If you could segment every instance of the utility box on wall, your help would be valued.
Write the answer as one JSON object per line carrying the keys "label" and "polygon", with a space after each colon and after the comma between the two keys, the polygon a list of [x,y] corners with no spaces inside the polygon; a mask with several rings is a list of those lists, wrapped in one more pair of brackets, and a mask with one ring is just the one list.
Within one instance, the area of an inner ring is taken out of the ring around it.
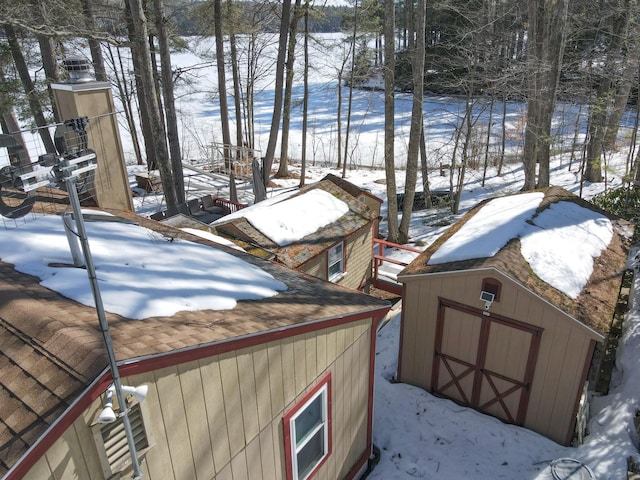
{"label": "utility box on wall", "polygon": [[133,206],[124,157],[115,110],[111,86],[108,82],[100,82],[86,78],[51,85],[56,105],[62,121],[68,120],[80,117],[89,117],[89,123],[87,127],[88,147],[96,152],[98,163],[95,179],[95,199],[99,207],[133,211]]}

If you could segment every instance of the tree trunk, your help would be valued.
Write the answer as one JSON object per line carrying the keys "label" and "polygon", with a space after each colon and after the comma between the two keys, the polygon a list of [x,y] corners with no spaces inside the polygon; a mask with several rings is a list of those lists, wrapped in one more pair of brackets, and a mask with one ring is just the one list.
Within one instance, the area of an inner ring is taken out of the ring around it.
{"label": "tree trunk", "polygon": [[615,85],[620,69],[619,65],[623,60],[623,52],[627,31],[629,12],[623,11],[623,5],[627,2],[613,2],[614,10],[611,42],[607,51],[605,63],[603,70],[604,75],[597,86],[596,97],[592,106],[591,119],[589,126],[586,164],[584,174],[584,180],[592,182],[602,182],[602,158],[605,148],[605,141],[607,126],[610,122],[609,113],[614,104],[615,96]]}
{"label": "tree trunk", "polygon": [[342,94],[343,70],[341,69],[338,74],[337,109],[336,123],[337,127],[337,168],[340,169],[342,165],[342,98]]}
{"label": "tree trunk", "polygon": [[604,141],[604,148],[608,151],[612,151],[616,149],[617,137],[621,121],[627,106],[633,82],[638,72],[638,58],[640,58],[640,53],[637,42],[634,54],[627,57],[623,72],[616,92],[612,111],[607,124]]}
{"label": "tree trunk", "polygon": [[[523,190],[528,190],[549,185],[549,164],[551,133],[551,123],[555,105],[557,86],[559,81],[563,55],[566,20],[568,13],[568,0],[529,0],[529,21],[527,49],[527,81],[528,109],[523,163],[525,175]],[[537,182],[536,181],[536,163],[540,166]]]}
{"label": "tree trunk", "polygon": [[232,167],[232,160],[229,148],[231,143],[226,85],[224,46],[224,40],[222,26],[222,7],[221,0],[214,0],[214,27],[216,51],[216,58],[220,112],[220,117],[223,141],[224,161],[225,167],[229,172]]}
{"label": "tree trunk", "polygon": [[[127,25],[127,30],[130,41],[131,59],[133,65],[135,88],[139,109],[139,117],[142,135],[144,143],[148,171],[159,169],[158,168],[153,142],[153,131],[151,127],[150,115],[148,103],[146,95],[138,93],[143,91],[142,78],[143,76],[141,72],[145,68],[144,63],[149,61],[144,58],[144,47],[141,43],[146,42],[146,38],[136,40],[137,35],[132,13],[128,3],[125,3],[125,17]],[[122,65],[120,51],[118,51],[123,79],[125,83],[127,76]]]}
{"label": "tree trunk", "polygon": [[[97,81],[107,81],[108,79],[106,73],[105,64],[100,41],[93,38],[89,37],[88,42],[93,65],[95,77]],[[95,17],[93,11],[92,0],[82,0],[82,8],[87,28],[90,31],[96,31]]]}
{"label": "tree trunk", "polygon": [[358,0],[355,0],[353,8],[353,26],[351,44],[351,65],[349,85],[349,91],[347,111],[347,122],[345,132],[344,155],[344,161],[342,171],[342,177],[346,178],[346,172],[348,155],[350,128],[353,99],[353,93],[355,73],[356,45],[358,18]]}
{"label": "tree trunk", "polygon": [[147,28],[147,20],[140,0],[125,0],[131,19],[135,37],[129,39],[133,45],[137,45],[137,49],[132,46],[132,55],[136,55],[139,68],[140,82],[138,93],[138,99],[144,98],[146,103],[149,127],[151,137],[145,137],[145,143],[152,146],[152,152],[160,174],[167,208],[176,208],[179,204],[173,176],[173,172],[168,153],[166,139],[157,98],[151,67]]}
{"label": "tree trunk", "polygon": [[421,138],[420,143],[420,152],[422,180],[422,186],[423,198],[424,204],[427,209],[432,207],[431,198],[429,181],[428,160],[427,155],[425,134],[423,125]]}
{"label": "tree trunk", "polygon": [[622,71],[619,77],[614,100],[612,112],[608,121],[604,141],[604,149],[611,151],[615,149],[620,122],[627,106],[630,92],[638,71],[640,54],[640,25],[637,21],[629,22],[629,18],[637,18],[638,13],[638,6],[636,2],[633,2],[633,11],[626,11],[627,16],[623,14],[624,22],[632,24],[628,27],[624,41],[622,67]]}
{"label": "tree trunk", "polygon": [[43,112],[42,107],[38,99],[36,88],[31,78],[27,64],[20,48],[19,42],[14,27],[8,24],[3,25],[13,60],[24,90],[28,100],[29,106],[35,122],[38,127],[38,132],[47,153],[55,153],[56,149],[51,137],[48,129],[44,128],[48,124]]}
{"label": "tree trunk", "polygon": [[[59,72],[54,38],[49,36],[41,35],[37,35],[41,55],[42,63],[46,78],[45,80],[53,116],[56,122],[62,121],[58,114],[54,96],[50,84],[60,82],[61,78]],[[39,23],[46,24],[46,7],[42,0],[36,0],[33,5],[33,11]]]}
{"label": "tree trunk", "polygon": [[415,188],[417,177],[419,146],[423,128],[423,123],[422,119],[423,111],[424,83],[425,41],[425,0],[418,0],[415,11],[416,25],[416,39],[412,65],[413,91],[412,113],[407,158],[404,201],[401,221],[399,228],[399,243],[404,244],[409,241],[409,229],[415,193]]}
{"label": "tree trunk", "polygon": [[300,0],[296,0],[290,26],[287,52],[286,73],[286,79],[284,93],[284,99],[281,134],[281,150],[279,168],[276,177],[283,178],[288,177],[288,149],[291,109],[291,101],[294,76],[294,68],[296,41],[297,27],[298,22],[301,16]]}
{"label": "tree trunk", "polygon": [[[242,111],[241,102],[242,96],[238,63],[238,59],[235,30],[233,29],[235,22],[230,20],[229,25],[230,32],[229,37],[230,49],[232,73],[234,97],[234,104],[236,124],[236,145],[239,147],[238,154],[242,151],[241,148],[243,146]],[[227,0],[227,11],[230,19],[232,15],[233,4],[232,0]]]}
{"label": "tree trunk", "polygon": [[485,141],[485,147],[483,167],[482,182],[481,184],[484,188],[485,184],[487,171],[489,164],[489,154],[491,137],[491,133],[493,118],[493,113],[495,102],[495,97],[491,93],[490,103],[489,116],[487,124],[487,131]]}
{"label": "tree trunk", "polygon": [[291,0],[283,0],[282,5],[282,16],[280,26],[274,95],[274,105],[267,150],[263,162],[263,179],[266,187],[268,184],[274,159],[282,110],[284,74],[288,32],[291,13]]}
{"label": "tree trunk", "polygon": [[472,139],[472,114],[473,110],[472,101],[472,91],[467,92],[465,107],[465,115],[463,123],[465,130],[462,152],[462,161],[459,171],[455,194],[453,200],[452,213],[455,214],[459,213],[460,204],[463,191],[464,183],[469,156],[469,150]]}
{"label": "tree trunk", "polygon": [[384,150],[387,203],[387,240],[394,243],[398,242],[399,235],[398,220],[397,194],[395,174],[395,154],[394,149],[395,131],[395,96],[394,92],[395,84],[395,4],[394,0],[384,0],[384,13],[385,17],[384,28],[384,96],[385,100],[384,115],[385,119],[384,128]]}
{"label": "tree trunk", "polygon": [[161,67],[161,83],[166,124],[166,129],[175,190],[178,204],[186,201],[185,195],[184,180],[180,142],[175,104],[174,99],[174,88],[171,58],[167,29],[166,25],[167,21],[164,10],[164,5],[162,0],[154,0],[155,18],[156,28],[159,46]]}
{"label": "tree trunk", "polygon": [[113,54],[112,47],[107,45],[108,49],[107,51],[113,67],[113,73],[115,80],[117,91],[125,112],[125,116],[131,137],[136,159],[138,165],[143,165],[144,163],[140,147],[140,143],[138,133],[134,119],[132,100],[132,95],[127,83],[127,79],[124,73],[124,67],[122,63],[122,58],[120,54],[120,48],[116,46],[118,57],[118,62]]}
{"label": "tree trunk", "polygon": [[310,0],[305,0],[304,11],[304,61],[303,84],[303,113],[302,122],[301,169],[299,186],[301,187],[305,186],[306,164],[307,134],[308,122],[309,85],[308,79],[309,73],[309,18]]}

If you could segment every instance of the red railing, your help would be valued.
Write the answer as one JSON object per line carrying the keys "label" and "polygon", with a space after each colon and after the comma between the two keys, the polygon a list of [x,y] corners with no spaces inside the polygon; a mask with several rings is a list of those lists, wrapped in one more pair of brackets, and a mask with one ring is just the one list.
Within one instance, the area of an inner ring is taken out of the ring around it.
{"label": "red railing", "polygon": [[385,256],[385,247],[389,247],[419,254],[421,250],[403,245],[397,244],[381,239],[373,238],[373,250],[372,254],[373,264],[373,283],[374,287],[399,295],[402,295],[402,288],[400,284],[391,279],[380,279],[380,266],[385,262],[403,266],[408,266],[407,262],[397,259]]}
{"label": "red railing", "polygon": [[225,210],[225,214],[233,213],[248,206],[247,204],[243,204],[239,203],[223,198],[212,196],[213,204],[221,207]]}

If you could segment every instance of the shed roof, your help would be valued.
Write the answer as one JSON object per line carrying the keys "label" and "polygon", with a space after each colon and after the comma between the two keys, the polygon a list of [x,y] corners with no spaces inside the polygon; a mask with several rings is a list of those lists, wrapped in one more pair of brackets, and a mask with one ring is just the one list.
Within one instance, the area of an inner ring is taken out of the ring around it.
{"label": "shed roof", "polygon": [[384,203],[382,199],[376,196],[369,191],[362,188],[352,183],[341,177],[339,177],[333,174],[328,174],[321,180],[328,180],[332,182],[356,198],[359,196],[364,194],[380,203]]}
{"label": "shed roof", "polygon": [[[38,278],[16,271],[11,264],[0,261],[0,388],[0,475],[4,475],[44,434],[47,430],[93,381],[107,369],[108,361],[95,309],[78,303],[40,285]],[[125,212],[111,212],[169,237],[183,239],[221,249],[259,267],[286,285],[287,289],[272,297],[255,300],[242,300],[231,310],[183,311],[171,316],[131,320],[112,313],[106,313],[117,361],[157,356],[186,349],[194,349],[243,337],[265,334],[302,324],[371,312],[372,316],[383,315],[390,306],[384,301],[289,269],[219,245],[175,228]]]}
{"label": "shed roof", "polygon": [[264,258],[276,259],[291,268],[296,268],[313,258],[353,233],[370,224],[377,218],[377,214],[351,194],[329,179],[324,179],[319,182],[302,187],[294,194],[283,197],[282,201],[288,201],[313,190],[319,189],[329,193],[345,203],[348,207],[348,211],[337,220],[285,246],[280,246],[249,222],[245,217],[253,209],[260,208],[259,204],[253,205],[237,212],[229,217],[224,217],[216,222],[213,226],[218,234],[234,240],[247,251]]}
{"label": "shed roof", "polygon": [[[418,277],[431,274],[490,268],[496,269],[574,318],[604,335],[608,332],[618,296],[622,274],[625,268],[631,240],[632,226],[626,221],[616,218],[592,204],[559,187],[550,187],[539,191],[545,195],[535,211],[536,216],[556,202],[565,201],[572,202],[589,210],[599,212],[610,219],[613,229],[613,235],[609,244],[593,262],[593,271],[583,289],[576,298],[572,298],[543,280],[536,274],[521,252],[521,242],[517,235],[512,238],[492,256],[430,264],[430,259],[450,238],[464,227],[490,200],[483,201],[465,215],[401,272],[398,278],[401,282],[411,281],[411,277]],[[486,235],[490,235],[492,231],[482,231]],[[555,245],[548,245],[548,249],[553,249]]]}

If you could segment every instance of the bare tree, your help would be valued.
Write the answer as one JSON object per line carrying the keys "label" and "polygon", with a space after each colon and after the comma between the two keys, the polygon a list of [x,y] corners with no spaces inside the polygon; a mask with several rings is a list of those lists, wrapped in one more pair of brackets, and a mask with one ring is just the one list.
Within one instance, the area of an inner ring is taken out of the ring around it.
{"label": "bare tree", "polygon": [[406,169],[404,202],[402,212],[402,217],[399,227],[399,243],[406,244],[409,239],[409,229],[415,194],[415,188],[417,179],[418,159],[421,138],[423,134],[423,118],[424,76],[425,48],[425,22],[426,8],[424,0],[417,0],[414,18],[416,19],[415,46],[412,61],[413,72],[412,111]]}
{"label": "bare tree", "polygon": [[395,79],[395,4],[394,0],[384,0],[384,13],[385,17],[384,28],[384,86],[385,106],[384,149],[387,202],[387,223],[388,227],[387,240],[391,242],[397,243],[399,238],[397,197],[395,173],[395,154],[394,149],[395,141],[395,124],[394,120],[395,114]]}
{"label": "bare tree", "polygon": [[[56,121],[62,121],[58,114],[52,90],[50,84],[61,80],[57,59],[56,50],[56,42],[54,37],[41,34],[36,35],[39,45],[43,69],[46,77],[45,80],[47,87],[52,112],[53,116]],[[32,5],[35,18],[38,22],[45,23],[47,11],[44,0],[35,0]]]}
{"label": "bare tree", "polygon": [[173,181],[178,203],[183,203],[185,199],[184,178],[182,162],[182,154],[180,146],[177,117],[174,98],[174,83],[170,49],[169,42],[169,35],[167,29],[167,21],[163,0],[153,0],[153,4],[155,12],[155,22],[160,54],[160,66],[161,85],[166,126],[167,137],[169,148],[170,159],[173,176]]}
{"label": "bare tree", "polygon": [[216,61],[218,81],[218,93],[220,109],[220,114],[223,142],[225,169],[231,170],[232,166],[232,161],[229,148],[231,143],[226,85],[224,41],[222,26],[223,21],[222,16],[222,5],[221,0],[214,0],[214,24],[216,51]]}
{"label": "bare tree", "polygon": [[[12,25],[4,23],[3,27],[5,31],[11,54],[29,104],[30,109],[35,121],[36,126],[41,127],[45,127],[48,123],[45,117],[42,106],[38,97],[38,92],[29,72],[28,66],[22,52],[16,31]],[[48,129],[44,128],[38,128],[38,132],[40,136],[46,151],[50,153],[55,153],[56,149]]]}
{"label": "bare tree", "polygon": [[301,0],[296,0],[294,6],[289,32],[286,67],[286,74],[282,120],[281,137],[281,149],[279,167],[276,177],[283,178],[288,177],[288,148],[292,98],[292,94],[294,75],[294,68],[297,28],[298,23],[302,15],[302,10],[300,7]]}
{"label": "bare tree", "polygon": [[291,0],[283,0],[282,5],[277,58],[275,78],[274,105],[269,137],[266,152],[263,160],[262,173],[265,186],[268,185],[275,154],[275,150],[277,141],[282,111],[284,74],[287,43],[291,13]]}
{"label": "bare tree", "polygon": [[[529,14],[529,22],[527,46],[527,123],[525,133],[525,143],[523,160],[525,177],[523,189],[528,190],[549,185],[549,165],[551,134],[551,123],[554,110],[564,47],[565,31],[568,13],[568,0],[528,0]],[[540,166],[536,183],[536,165]]]}
{"label": "bare tree", "polygon": [[304,54],[303,81],[303,107],[302,130],[302,144],[300,181],[299,186],[302,187],[305,185],[306,165],[307,130],[308,126],[308,114],[309,92],[309,18],[310,0],[305,0],[304,9],[304,44],[303,48]]}
{"label": "bare tree", "polygon": [[[95,77],[97,81],[106,81],[108,80],[105,67],[105,62],[100,41],[92,36],[87,38],[93,65]],[[93,4],[92,0],[82,0],[82,8],[87,29],[91,31],[97,31],[94,12]]]}
{"label": "bare tree", "polygon": [[242,98],[241,85],[238,61],[238,57],[235,27],[237,19],[234,13],[234,6],[232,0],[227,0],[227,13],[229,34],[230,56],[233,84],[233,94],[236,124],[236,145],[239,147],[243,145],[242,110]]}
{"label": "bare tree", "polygon": [[136,127],[134,111],[134,102],[133,87],[130,85],[131,79],[126,73],[123,61],[120,47],[107,44],[107,61],[110,62],[117,94],[123,106],[128,127],[132,140],[136,160],[138,165],[143,165],[144,161],[140,146],[141,140],[139,139],[138,130]]}
{"label": "bare tree", "polygon": [[136,73],[139,77],[138,96],[140,100],[144,99],[146,106],[146,114],[150,137],[145,134],[145,143],[151,146],[151,152],[159,171],[162,183],[167,208],[176,208],[179,203],[177,192],[175,186],[175,181],[182,181],[182,179],[174,179],[173,169],[170,162],[165,133],[158,103],[151,65],[149,45],[147,41],[148,37],[147,19],[140,0],[124,0],[130,17],[133,33],[129,39],[132,45],[132,56],[137,59],[137,69]]}

